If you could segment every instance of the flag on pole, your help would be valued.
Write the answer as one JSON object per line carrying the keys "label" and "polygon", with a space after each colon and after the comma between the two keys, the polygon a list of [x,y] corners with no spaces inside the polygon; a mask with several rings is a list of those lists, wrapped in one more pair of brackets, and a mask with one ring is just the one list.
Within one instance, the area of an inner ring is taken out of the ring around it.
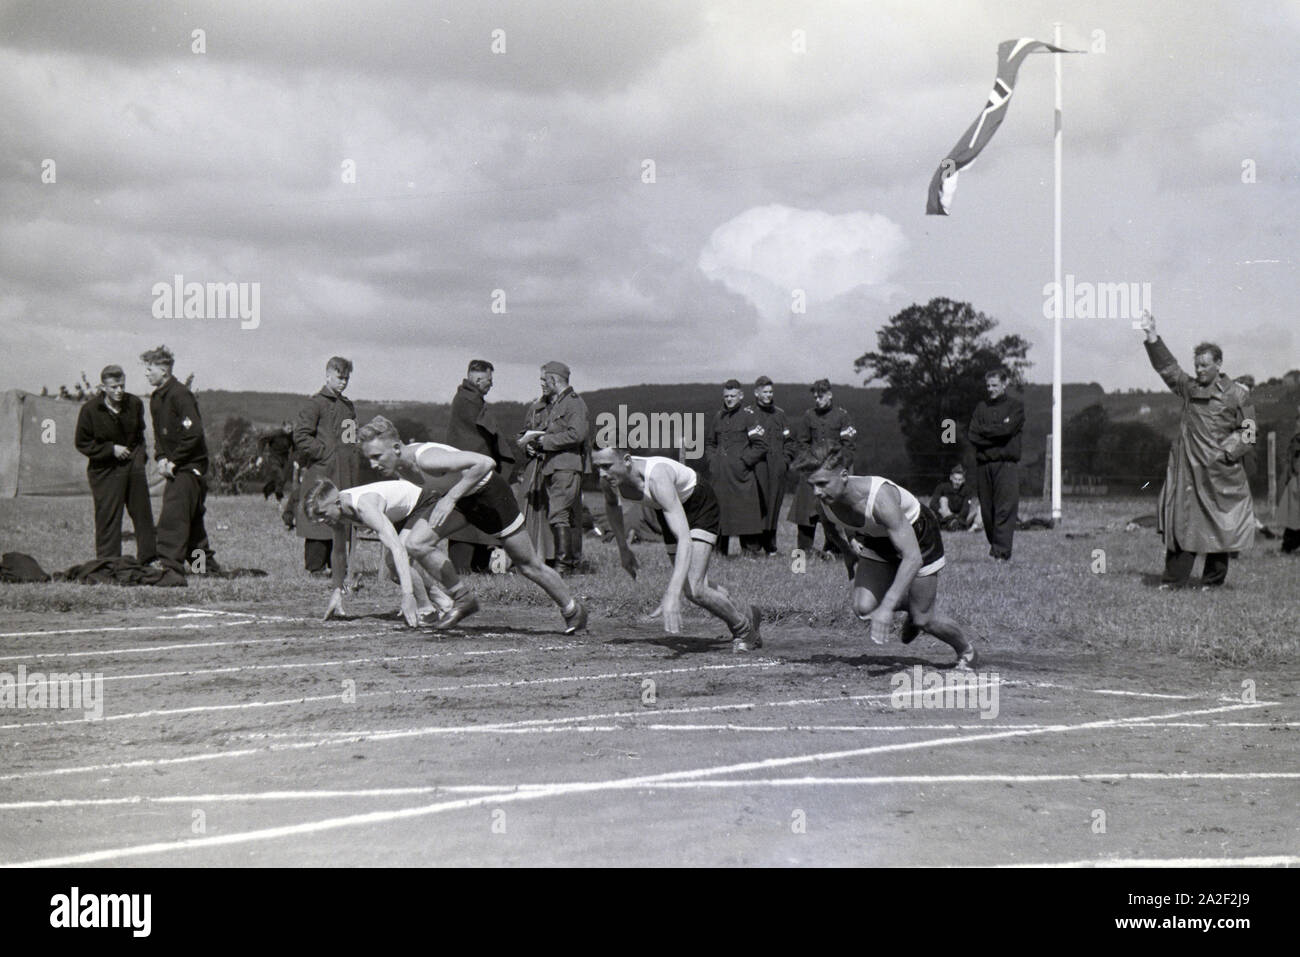
{"label": "flag on pole", "polygon": [[1003,41],[998,47],[998,69],[991,93],[983,110],[943,161],[931,180],[928,196],[926,213],[932,215],[947,215],[956,189],[957,174],[971,164],[987,144],[1003,121],[1015,84],[1018,71],[1025,57],[1033,52],[1075,53],[1048,43],[1027,38]]}

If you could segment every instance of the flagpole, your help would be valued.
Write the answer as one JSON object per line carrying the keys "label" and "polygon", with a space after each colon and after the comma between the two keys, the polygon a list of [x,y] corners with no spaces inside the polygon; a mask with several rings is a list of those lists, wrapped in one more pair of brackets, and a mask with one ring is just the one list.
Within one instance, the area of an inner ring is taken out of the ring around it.
{"label": "flagpole", "polygon": [[[1051,489],[1051,513],[1053,521],[1059,521],[1062,513],[1061,499],[1062,487],[1062,336],[1061,326],[1063,306],[1062,259],[1062,53],[1054,53],[1055,93],[1054,135],[1054,270],[1055,287],[1053,377]],[[1059,48],[1061,44],[1061,22],[1055,22],[1054,45]]]}

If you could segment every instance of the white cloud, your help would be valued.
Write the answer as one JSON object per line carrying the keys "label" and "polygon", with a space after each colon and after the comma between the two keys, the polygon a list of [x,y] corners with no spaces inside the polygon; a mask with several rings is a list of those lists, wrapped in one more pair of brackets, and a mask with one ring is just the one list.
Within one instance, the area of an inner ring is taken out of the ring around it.
{"label": "white cloud", "polygon": [[859,287],[873,298],[887,300],[900,290],[887,280],[897,271],[908,242],[901,228],[886,216],[865,212],[833,214],[818,210],[802,210],[775,204],[751,208],[715,229],[700,254],[697,266],[705,275],[750,300],[766,329],[783,327],[806,314],[795,311],[801,294],[806,299],[807,317],[816,318],[814,306],[825,304]]}

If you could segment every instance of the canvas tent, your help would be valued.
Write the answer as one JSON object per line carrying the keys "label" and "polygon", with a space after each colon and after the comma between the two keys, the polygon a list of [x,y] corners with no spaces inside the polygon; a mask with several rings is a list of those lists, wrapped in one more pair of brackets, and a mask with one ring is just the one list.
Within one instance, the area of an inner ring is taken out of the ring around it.
{"label": "canvas tent", "polygon": [[[0,497],[10,498],[21,495],[89,495],[86,475],[87,460],[75,447],[75,432],[78,415],[83,403],[36,395],[20,390],[0,391]],[[146,401],[146,443],[150,450],[148,473],[151,492],[159,495],[162,481],[152,457],[152,426]]]}

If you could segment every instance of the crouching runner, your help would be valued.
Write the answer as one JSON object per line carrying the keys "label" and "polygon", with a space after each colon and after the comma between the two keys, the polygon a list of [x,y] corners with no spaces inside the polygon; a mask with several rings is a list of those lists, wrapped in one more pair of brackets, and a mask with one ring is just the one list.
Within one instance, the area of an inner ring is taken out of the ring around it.
{"label": "crouching runner", "polygon": [[433,625],[437,629],[447,629],[479,609],[479,604],[472,592],[455,590],[459,580],[441,542],[467,525],[496,538],[519,572],[539,586],[560,608],[568,635],[587,628],[587,609],[573,596],[557,571],[545,565],[532,546],[512,490],[495,470],[495,461],[488,456],[433,442],[404,444],[394,424],[378,415],[358,431],[357,437],[371,465],[385,475],[413,480],[437,498],[426,520],[413,529],[407,546],[423,551],[429,549],[442,572],[441,581],[455,601],[452,611]]}
{"label": "crouching runner", "polygon": [[707,575],[711,556],[719,531],[720,511],[713,489],[689,467],[662,456],[633,456],[625,449],[605,448],[596,451],[592,460],[602,480],[607,518],[618,544],[622,567],[635,578],[638,564],[626,541],[620,497],[643,502],[660,511],[665,544],[674,567],[657,614],[662,614],[665,631],[675,634],[681,630],[681,595],[725,622],[733,636],[733,652],[747,652],[761,647],[759,610],[752,605],[743,612],[724,589],[710,585]]}
{"label": "crouching runner", "polygon": [[[384,481],[340,490],[329,479],[320,479],[309,491],[304,503],[304,513],[309,520],[322,522],[336,528],[345,524],[362,524],[377,533],[385,549],[385,563],[392,577],[399,583],[402,593],[401,612],[408,625],[426,624],[438,616],[439,606],[446,612],[451,612],[453,602],[438,586],[434,570],[421,565],[430,561],[431,551],[407,547],[412,532],[426,521],[438,497],[405,480]],[[335,587],[325,614],[326,619],[343,612],[342,589]]]}
{"label": "crouching runner", "polygon": [[902,642],[909,643],[924,630],[954,648],[958,657],[955,667],[964,671],[977,666],[977,653],[955,621],[934,611],[940,571],[946,563],[937,517],[908,491],[880,476],[852,476],[849,471],[850,461],[839,451],[819,445],[799,456],[793,467],[806,474],[825,521],[825,531],[836,541],[854,583],[853,608],[859,619],[869,622],[870,638],[879,645],[887,642],[895,610],[904,605],[909,617],[902,630]]}

